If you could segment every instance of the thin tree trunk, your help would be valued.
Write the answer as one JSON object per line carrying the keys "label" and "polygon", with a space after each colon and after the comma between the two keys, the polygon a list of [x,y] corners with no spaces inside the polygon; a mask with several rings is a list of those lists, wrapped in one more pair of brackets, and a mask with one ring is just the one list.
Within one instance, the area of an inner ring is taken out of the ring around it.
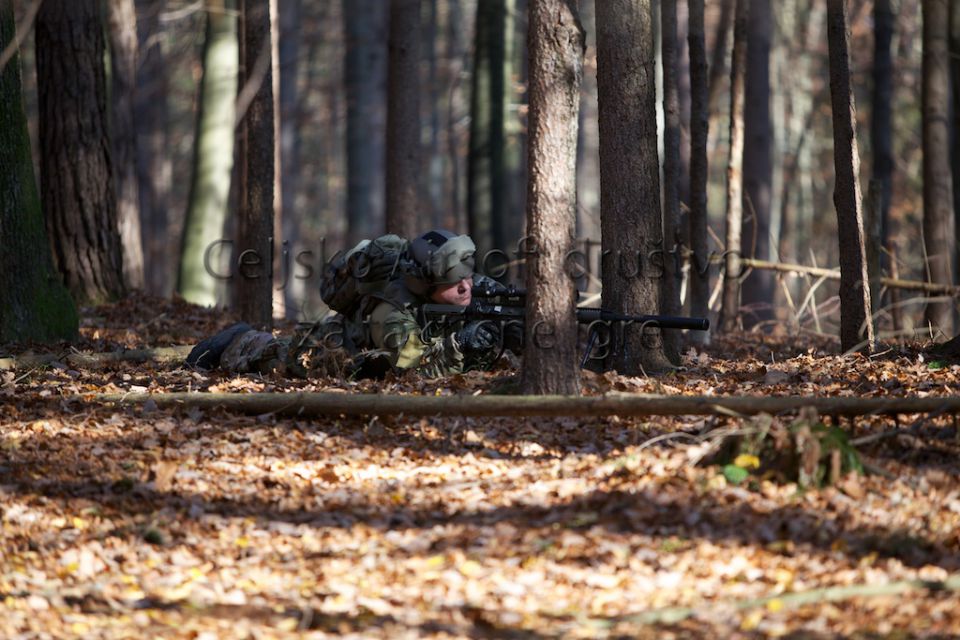
{"label": "thin tree trunk", "polygon": [[872,72],[873,79],[871,133],[871,144],[873,151],[873,179],[878,180],[881,186],[880,208],[881,212],[881,232],[884,246],[891,233],[889,215],[894,164],[892,139],[893,123],[892,101],[893,89],[893,65],[891,53],[891,44],[895,27],[895,17],[891,5],[891,0],[875,0],[873,13],[874,29],[874,62]]}
{"label": "thin tree trunk", "polygon": [[[691,146],[690,159],[690,212],[689,216],[690,258],[690,314],[696,317],[707,317],[709,294],[709,265],[707,229],[708,216],[707,207],[708,159],[707,149],[709,126],[707,64],[704,25],[704,0],[689,0],[689,35],[691,100],[690,131]],[[706,332],[691,332],[693,339],[705,340]]]}
{"label": "thin tree trunk", "polygon": [[529,7],[530,99],[530,132],[527,228],[528,232],[526,321],[528,326],[522,372],[522,388],[529,394],[579,394],[579,370],[577,364],[577,326],[575,314],[576,294],[566,270],[565,257],[572,248],[576,211],[576,149],[580,86],[583,70],[584,34],[574,4],[564,0],[531,0]]}
{"label": "thin tree trunk", "polygon": [[[680,292],[682,277],[680,223],[680,195],[679,191],[681,127],[677,65],[678,52],[677,27],[677,0],[663,0],[661,7],[661,50],[663,73],[664,150],[663,172],[664,180],[663,226],[664,276],[662,280],[663,312],[667,315],[678,316],[682,315]],[[679,361],[680,345],[680,331],[667,329],[663,334],[665,352],[670,360]]]}
{"label": "thin tree trunk", "polygon": [[342,0],[345,41],[344,81],[347,106],[347,127],[346,136],[348,244],[351,245],[362,239],[381,235],[384,229],[385,161],[385,117],[386,91],[388,4],[382,0]]}
{"label": "thin tree trunk", "polygon": [[734,27],[734,40],[731,69],[730,146],[727,173],[726,229],[723,292],[720,327],[723,332],[730,332],[740,328],[740,260],[742,256],[742,194],[743,184],[742,171],[744,136],[744,106],[749,0],[737,0]]}
{"label": "thin tree trunk", "polygon": [[[580,0],[580,17],[586,32],[586,55],[578,127],[578,159],[577,163],[578,185],[577,241],[585,243],[577,249],[583,252],[585,259],[577,266],[594,275],[600,273],[597,267],[594,247],[598,247],[600,242],[600,180],[596,56],[597,47],[596,34],[596,0]],[[596,287],[590,279],[583,277],[578,281],[578,288],[585,290]]]}
{"label": "thin tree trunk", "polygon": [[[770,225],[773,169],[772,148],[772,128],[770,108],[770,73],[769,68],[771,40],[773,29],[770,0],[750,0],[750,12],[748,23],[747,65],[745,86],[743,176],[744,190],[742,248],[744,256],[764,260],[770,257]],[[741,304],[751,309],[744,319],[751,325],[770,319],[773,299],[773,279],[769,272],[752,272],[741,284]]]}
{"label": "thin tree trunk", "polygon": [[[53,265],[35,180],[22,89],[20,60],[15,51],[0,71],[0,195],[0,239],[0,269],[8,276],[0,291],[0,344],[15,341],[50,341],[75,338],[78,322],[76,310]],[[0,0],[0,51],[4,51],[15,38],[14,13],[11,0]]]}
{"label": "thin tree trunk", "polygon": [[[279,97],[281,170],[280,175],[281,200],[283,204],[282,229],[283,247],[294,254],[300,250],[301,224],[305,217],[299,207],[298,196],[301,179],[300,139],[301,135],[298,82],[301,29],[300,22],[303,17],[302,0],[284,0],[278,4],[279,14]],[[292,271],[296,265],[291,263],[284,274],[284,298],[285,318],[290,319],[296,318],[307,293],[304,279],[295,277]]]}
{"label": "thin tree trunk", "polygon": [[272,325],[272,290],[274,217],[275,157],[273,81],[272,76],[271,24],[268,4],[261,0],[240,0],[241,32],[239,54],[243,91],[254,90],[251,102],[239,124],[239,145],[238,154],[240,183],[236,258],[237,270],[234,293],[239,316],[256,327],[269,329]]}
{"label": "thin tree trunk", "polygon": [[834,201],[838,219],[839,251],[841,273],[840,290],[841,318],[841,346],[844,351],[855,350],[869,353],[873,350],[874,334],[871,313],[871,302],[865,248],[862,200],[859,182],[859,155],[856,138],[855,102],[850,79],[847,29],[844,0],[827,0],[827,23],[830,65],[830,86],[833,118],[835,179]]}
{"label": "thin tree trunk", "polygon": [[430,220],[430,225],[436,229],[443,228],[444,223],[442,219],[444,159],[440,149],[441,130],[441,90],[437,42],[438,44],[440,31],[438,0],[427,0],[428,6],[422,34],[425,58],[427,63],[427,120],[428,140],[421,166],[427,181],[425,185],[421,184],[422,193],[421,200],[426,218]]}
{"label": "thin tree trunk", "polygon": [[717,115],[721,108],[722,87],[727,68],[726,63],[728,52],[729,35],[733,21],[737,0],[721,0],[721,13],[716,26],[716,33],[710,58],[709,92],[708,113]]}
{"label": "thin tree trunk", "polygon": [[951,157],[953,189],[954,216],[955,230],[957,241],[960,242],[960,3],[951,2],[949,13],[950,28],[949,43],[949,52],[953,110]]}
{"label": "thin tree trunk", "polygon": [[[890,216],[894,162],[892,137],[893,129],[893,66],[891,47],[896,21],[890,0],[875,0],[873,13],[874,27],[874,62],[872,71],[873,85],[871,112],[871,145],[873,152],[873,178],[879,185],[877,205],[880,217],[880,246],[887,248],[887,252],[880,251],[880,269],[889,264],[889,254],[893,253],[892,245],[893,239]],[[888,296],[896,321],[899,315],[899,292],[890,289]],[[882,307],[880,298],[871,300],[875,308]],[[893,329],[899,331],[899,322],[895,321]]]}
{"label": "thin tree trunk", "polygon": [[[930,281],[939,284],[952,284],[955,249],[956,245],[952,178],[950,166],[949,137],[949,103],[950,89],[948,51],[948,0],[923,0],[923,36],[922,93],[923,127],[923,233],[928,263],[927,267]],[[928,303],[925,313],[925,320],[932,328],[948,337],[953,336],[953,301]]]}
{"label": "thin tree trunk", "polygon": [[[662,249],[659,167],[657,141],[654,30],[650,0],[604,0],[597,3],[599,124],[600,138],[602,260],[602,306],[618,313],[653,314],[660,312],[662,296],[660,281],[664,275],[661,260],[653,259],[655,252]],[[611,342],[606,365],[627,375],[670,369],[659,330],[628,325],[611,327]]]}
{"label": "thin tree trunk", "polygon": [[387,156],[386,183],[386,231],[408,238],[415,237],[421,224],[418,191],[418,178],[420,171],[419,61],[420,39],[420,0],[390,0],[388,95],[386,152]]}
{"label": "thin tree trunk", "polygon": [[[469,205],[463,203],[463,195],[465,191],[461,157],[461,137],[457,123],[462,116],[462,97],[461,82],[462,70],[468,66],[467,37],[463,26],[464,16],[460,0],[448,0],[447,43],[446,56],[450,65],[450,79],[447,89],[448,94],[447,101],[446,136],[449,173],[449,188],[447,214],[446,219],[450,228],[457,228],[460,221],[459,211],[466,209]],[[469,219],[465,222],[469,229]]]}
{"label": "thin tree trunk", "polygon": [[203,59],[203,77],[201,82],[193,174],[190,191],[189,204],[183,231],[177,290],[187,301],[207,306],[216,305],[216,289],[215,264],[210,260],[217,255],[213,243],[222,237],[226,217],[233,164],[234,136],[239,58],[236,7],[235,0],[206,0],[207,22]]}
{"label": "thin tree trunk", "polygon": [[168,198],[171,186],[172,164],[167,135],[168,127],[168,92],[167,63],[163,50],[159,15],[167,0],[146,0],[138,4],[138,41],[139,61],[135,94],[135,107],[138,191],[146,290],[151,294],[165,296],[172,291],[179,256],[170,250],[170,238],[174,236]]}
{"label": "thin tree trunk", "polygon": [[470,234],[481,256],[495,248],[503,250],[507,247],[496,246],[496,221],[502,219],[504,203],[504,121],[505,81],[504,72],[506,63],[505,48],[505,16],[506,0],[488,0],[478,3],[475,28],[474,63],[471,92],[470,138],[468,162],[467,197],[467,211]]}
{"label": "thin tree trunk", "polygon": [[41,161],[41,193],[48,229],[53,242],[55,262],[68,288],[78,302],[94,304],[116,299],[124,293],[122,248],[119,231],[108,132],[107,90],[104,63],[105,42],[98,1],[93,0],[47,1],[40,7],[36,27],[36,42],[40,121]]}
{"label": "thin tree trunk", "polygon": [[138,59],[137,18],[133,0],[108,0],[108,32],[110,40],[111,80],[111,104],[110,136],[120,234],[123,247],[123,272],[125,285],[129,288],[143,289],[144,285],[144,259],[142,245],[137,173],[137,138],[134,116],[136,78]]}

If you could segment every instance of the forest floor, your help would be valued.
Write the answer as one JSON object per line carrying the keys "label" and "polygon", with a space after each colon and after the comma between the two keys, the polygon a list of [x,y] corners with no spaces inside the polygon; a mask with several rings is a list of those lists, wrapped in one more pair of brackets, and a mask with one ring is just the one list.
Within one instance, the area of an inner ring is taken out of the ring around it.
{"label": "forest floor", "polygon": [[[825,587],[874,586],[909,580],[943,581],[960,570],[960,438],[951,416],[868,417],[842,422],[852,438],[884,433],[898,426],[903,432],[864,443],[858,448],[874,474],[845,476],[836,486],[804,490],[769,473],[734,485],[720,467],[693,464],[705,445],[691,435],[744,422],[730,418],[376,418],[248,416],[216,411],[107,406],[88,401],[91,393],[134,391],[317,391],[437,395],[486,393],[496,372],[425,381],[411,376],[380,381],[301,380],[195,372],[174,364],[116,362],[94,370],[57,365],[0,374],[0,638],[248,638],[349,636],[363,638],[835,637],[960,637],[959,593],[930,589],[796,605],[789,595]],[[960,394],[960,366],[926,360],[918,350],[897,347],[875,358],[836,356],[837,345],[820,339],[745,334],[686,352],[684,369],[655,379],[583,373],[584,392],[635,391],[675,394],[928,396]],[[95,351],[194,343],[231,319],[178,302],[136,297],[85,313],[80,349]]]}

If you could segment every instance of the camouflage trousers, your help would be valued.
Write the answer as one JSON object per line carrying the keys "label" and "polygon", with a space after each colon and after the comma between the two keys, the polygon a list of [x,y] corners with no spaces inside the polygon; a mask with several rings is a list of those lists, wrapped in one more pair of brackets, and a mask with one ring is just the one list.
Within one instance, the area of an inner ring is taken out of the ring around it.
{"label": "camouflage trousers", "polygon": [[335,316],[325,321],[299,324],[293,336],[275,336],[271,333],[251,330],[235,338],[220,357],[220,368],[235,373],[277,373],[304,378],[328,376],[343,377],[382,377],[390,367],[389,360],[383,352],[360,348],[364,343],[363,338],[352,325],[340,316]]}

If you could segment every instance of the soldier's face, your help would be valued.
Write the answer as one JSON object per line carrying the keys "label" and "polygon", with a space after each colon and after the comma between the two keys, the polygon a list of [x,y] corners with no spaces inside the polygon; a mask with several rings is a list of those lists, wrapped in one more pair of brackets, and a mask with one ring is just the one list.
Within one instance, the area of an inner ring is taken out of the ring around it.
{"label": "soldier's face", "polygon": [[435,288],[430,297],[436,304],[450,304],[464,306],[468,306],[471,302],[473,281],[472,277],[463,279],[457,283],[445,285],[440,285]]}

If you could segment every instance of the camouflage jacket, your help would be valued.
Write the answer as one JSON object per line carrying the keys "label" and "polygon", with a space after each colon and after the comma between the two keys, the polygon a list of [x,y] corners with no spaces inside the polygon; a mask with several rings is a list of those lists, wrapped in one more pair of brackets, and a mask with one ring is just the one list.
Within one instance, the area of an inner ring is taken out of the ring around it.
{"label": "camouflage jacket", "polygon": [[285,369],[294,375],[309,377],[312,372],[334,374],[338,370],[345,373],[368,370],[383,371],[390,368],[415,371],[426,377],[437,377],[462,372],[464,368],[464,357],[454,336],[454,330],[427,336],[418,318],[418,308],[427,301],[415,295],[399,279],[391,282],[383,292],[370,295],[364,302],[354,318],[346,318],[339,314],[317,323],[302,325],[288,343],[285,358]]}

